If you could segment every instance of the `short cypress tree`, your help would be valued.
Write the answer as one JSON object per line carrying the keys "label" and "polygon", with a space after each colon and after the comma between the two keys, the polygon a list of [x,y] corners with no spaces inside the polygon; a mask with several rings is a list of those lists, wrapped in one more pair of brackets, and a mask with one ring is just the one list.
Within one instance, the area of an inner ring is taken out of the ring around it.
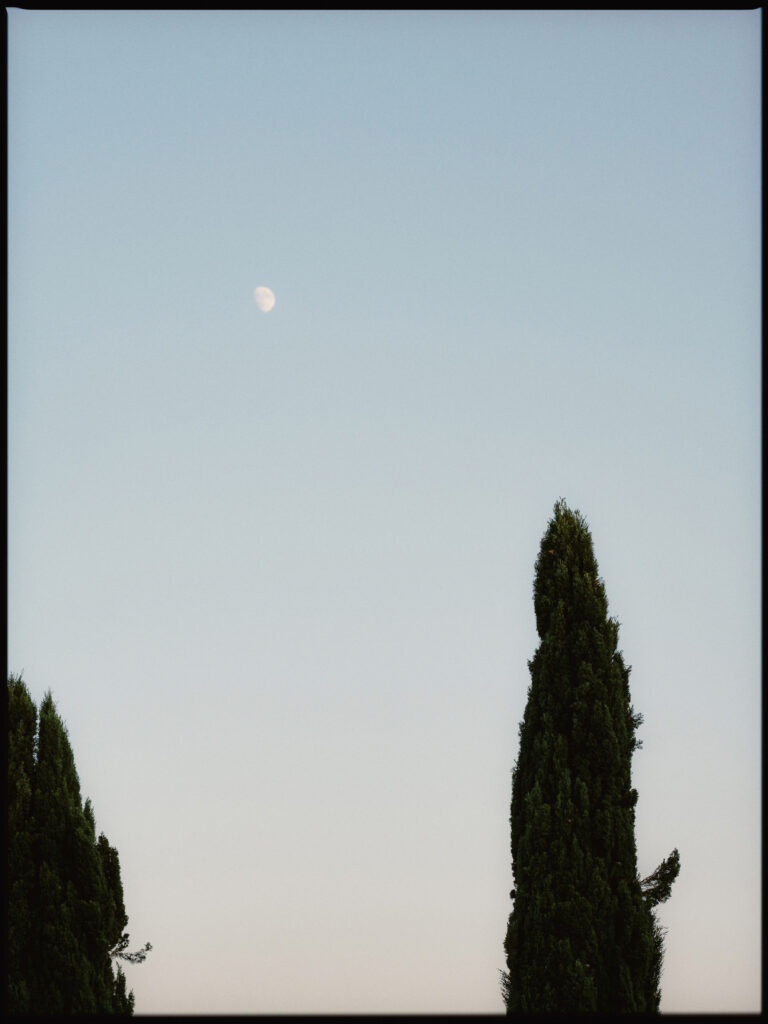
{"label": "short cypress tree", "polygon": [[94,814],[89,800],[81,804],[80,784],[67,732],[49,692],[42,701],[39,715],[22,679],[8,678],[7,702],[9,733],[8,785],[8,1012],[39,1015],[132,1014],[133,993],[126,993],[125,978],[119,964],[116,975],[111,964],[117,959],[140,962],[152,946],[135,953],[125,953],[128,939],[118,856],[102,833],[96,841]]}
{"label": "short cypress tree", "polygon": [[508,1013],[559,1012],[658,1012],[663,938],[651,907],[665,899],[680,868],[677,850],[648,878],[641,881],[637,875],[634,809],[638,794],[631,784],[631,757],[638,744],[635,733],[642,720],[630,704],[629,671],[617,649],[618,622],[608,617],[607,601],[585,520],[559,500],[543,538],[535,567],[534,606],[540,643],[529,665],[531,682],[519,736],[519,754],[513,773],[510,819],[514,906],[509,918],[505,944],[508,973],[502,977],[502,990]]}

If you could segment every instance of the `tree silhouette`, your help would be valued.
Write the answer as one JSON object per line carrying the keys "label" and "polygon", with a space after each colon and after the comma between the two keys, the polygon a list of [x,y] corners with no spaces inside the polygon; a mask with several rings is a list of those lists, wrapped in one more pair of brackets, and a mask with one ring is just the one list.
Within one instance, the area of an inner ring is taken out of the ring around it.
{"label": "tree silhouette", "polygon": [[631,757],[640,744],[635,733],[642,720],[630,704],[629,671],[617,649],[618,622],[608,617],[608,606],[586,521],[559,500],[542,540],[535,568],[534,607],[540,643],[529,665],[531,680],[525,712],[519,731],[519,755],[514,768],[510,816],[514,906],[509,918],[505,944],[508,973],[502,977],[502,991],[508,1012],[657,1012],[659,1004],[663,937],[651,908],[666,898],[680,867],[677,849],[642,883],[637,875],[634,810],[638,795],[631,785]]}
{"label": "tree silhouette", "polygon": [[94,813],[89,799],[82,803],[79,780],[68,735],[49,691],[40,705],[39,716],[22,678],[9,676],[7,691],[9,734],[8,797],[8,1012],[39,1015],[106,1014],[132,1014],[134,1003],[133,993],[127,993],[122,968],[113,973],[113,958],[141,962],[151,948],[149,942],[139,953],[126,953],[128,938],[118,855],[102,833],[96,840]]}

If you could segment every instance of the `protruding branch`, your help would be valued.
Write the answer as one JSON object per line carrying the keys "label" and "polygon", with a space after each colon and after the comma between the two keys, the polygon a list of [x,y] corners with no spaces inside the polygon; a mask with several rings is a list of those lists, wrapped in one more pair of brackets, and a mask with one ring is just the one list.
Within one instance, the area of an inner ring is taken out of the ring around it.
{"label": "protruding branch", "polygon": [[675,847],[670,856],[659,865],[655,871],[640,882],[644,897],[649,906],[653,907],[666,901],[671,893],[671,888],[680,870],[680,860],[678,851]]}

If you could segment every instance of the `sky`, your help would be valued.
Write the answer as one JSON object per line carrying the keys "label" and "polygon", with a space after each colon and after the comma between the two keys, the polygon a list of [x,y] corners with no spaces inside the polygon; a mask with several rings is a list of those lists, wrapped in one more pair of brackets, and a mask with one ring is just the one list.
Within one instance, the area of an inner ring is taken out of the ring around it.
{"label": "sky", "polygon": [[[647,875],[677,846],[682,871],[658,917],[667,929],[662,1012],[758,1012],[761,998],[760,11],[32,11],[8,10],[8,671],[22,674],[36,702],[50,689],[69,732],[84,796],[119,854],[132,947],[153,943],[147,963],[125,967],[139,1013],[502,1012],[499,980],[512,883],[508,822],[511,778],[537,638],[532,599],[534,559],[558,497],[586,516],[642,725],[633,765],[639,874]],[[271,288],[276,304],[266,313],[255,303],[254,288]]]}

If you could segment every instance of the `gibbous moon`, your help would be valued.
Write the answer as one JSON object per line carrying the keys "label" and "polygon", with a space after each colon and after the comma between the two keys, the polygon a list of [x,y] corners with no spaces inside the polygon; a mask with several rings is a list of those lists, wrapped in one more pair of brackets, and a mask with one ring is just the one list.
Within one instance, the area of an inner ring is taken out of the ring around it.
{"label": "gibbous moon", "polygon": [[273,292],[269,287],[263,286],[259,286],[254,289],[254,300],[259,309],[265,313],[270,311],[275,306],[275,296]]}

